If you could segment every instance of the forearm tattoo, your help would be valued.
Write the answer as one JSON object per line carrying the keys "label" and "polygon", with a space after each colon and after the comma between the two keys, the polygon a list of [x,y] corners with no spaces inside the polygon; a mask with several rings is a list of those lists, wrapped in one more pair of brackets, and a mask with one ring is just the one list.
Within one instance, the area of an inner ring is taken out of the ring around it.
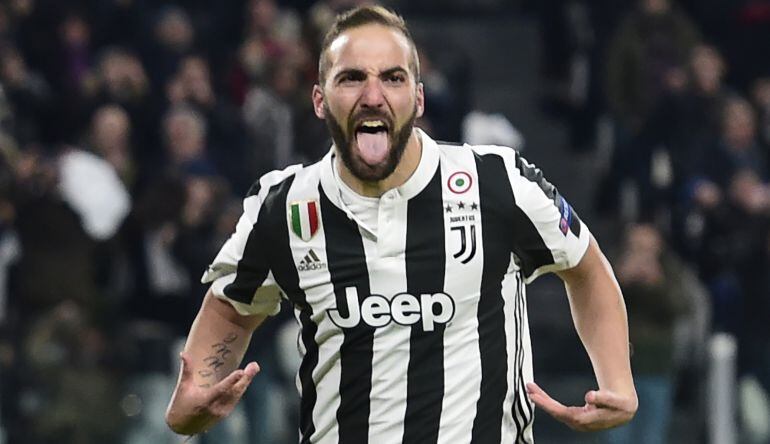
{"label": "forearm tattoo", "polygon": [[[218,376],[218,370],[226,364],[226,360],[233,352],[231,348],[232,343],[238,339],[237,335],[233,333],[230,333],[220,341],[211,346],[212,354],[202,360],[207,367],[198,371],[198,375],[203,378],[209,380]],[[204,388],[210,388],[213,382],[207,382],[199,385]]]}

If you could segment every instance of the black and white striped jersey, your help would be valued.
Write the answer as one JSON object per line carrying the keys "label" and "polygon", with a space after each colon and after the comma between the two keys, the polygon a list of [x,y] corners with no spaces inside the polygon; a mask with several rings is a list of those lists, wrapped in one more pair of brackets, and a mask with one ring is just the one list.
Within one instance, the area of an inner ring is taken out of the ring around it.
{"label": "black and white striped jersey", "polygon": [[300,442],[357,444],[366,443],[532,443],[533,406],[526,395],[525,383],[533,380],[524,284],[543,273],[576,266],[587,248],[590,234],[573,210],[541,173],[510,148],[490,146],[459,146],[438,144],[420,131],[423,150],[418,168],[406,183],[380,197],[376,233],[360,225],[342,200],[340,184],[333,167],[333,151],[316,164],[269,173],[260,179],[244,202],[244,213],[235,230],[203,277],[218,297],[228,300],[240,313],[276,314],[282,295],[292,303],[301,329],[299,341],[302,361],[296,381],[301,394]]}

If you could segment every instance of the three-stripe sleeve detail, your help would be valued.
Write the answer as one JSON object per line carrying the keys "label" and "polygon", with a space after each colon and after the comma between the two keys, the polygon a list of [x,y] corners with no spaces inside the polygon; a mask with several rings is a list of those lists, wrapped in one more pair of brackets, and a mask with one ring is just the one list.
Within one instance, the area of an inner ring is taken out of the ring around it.
{"label": "three-stripe sleeve detail", "polygon": [[524,379],[524,367],[525,351],[523,342],[525,323],[525,312],[526,308],[524,296],[524,286],[522,278],[518,272],[515,277],[516,281],[515,298],[515,308],[514,312],[516,335],[516,353],[514,364],[516,369],[515,374],[516,381],[514,381],[515,390],[513,390],[514,398],[511,412],[517,427],[516,434],[516,443],[528,444],[525,433],[526,429],[532,420],[532,407],[528,399]]}
{"label": "three-stripe sleeve detail", "polygon": [[[514,205],[512,209],[513,219],[513,225],[512,229],[514,236],[512,247],[514,252],[519,260],[521,269],[525,277],[531,276],[538,267],[555,263],[553,254],[536,227],[524,211],[519,205]],[[531,182],[536,184],[543,193],[552,200],[558,208],[556,198],[561,199],[555,187],[544,178],[541,170],[529,164],[516,153],[515,158],[515,164],[522,177]],[[515,202],[515,194],[511,193],[510,199]]]}

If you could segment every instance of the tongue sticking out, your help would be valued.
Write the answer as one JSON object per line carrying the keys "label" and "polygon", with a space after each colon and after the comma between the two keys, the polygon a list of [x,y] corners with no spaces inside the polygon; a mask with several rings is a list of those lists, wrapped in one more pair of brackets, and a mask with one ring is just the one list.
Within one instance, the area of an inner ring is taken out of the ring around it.
{"label": "tongue sticking out", "polygon": [[375,133],[358,132],[356,135],[356,140],[360,154],[364,162],[370,165],[374,165],[383,162],[388,154],[388,136],[386,131],[379,131]]}

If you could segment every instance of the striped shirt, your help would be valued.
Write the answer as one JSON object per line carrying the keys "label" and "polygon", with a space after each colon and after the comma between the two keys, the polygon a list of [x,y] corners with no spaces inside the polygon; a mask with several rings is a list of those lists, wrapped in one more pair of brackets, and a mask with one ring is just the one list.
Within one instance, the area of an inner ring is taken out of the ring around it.
{"label": "striped shirt", "polygon": [[576,266],[587,249],[590,234],[569,205],[539,171],[508,147],[439,145],[420,130],[422,155],[416,171],[405,183],[379,197],[375,227],[370,227],[346,204],[334,168],[334,150],[317,163],[306,167],[295,166],[263,176],[244,200],[244,212],[232,237],[227,241],[202,279],[212,283],[213,294],[230,302],[241,314],[276,314],[282,296],[290,300],[301,328],[299,341],[302,360],[297,379],[301,396],[300,429],[302,443],[447,443],[532,443],[533,406],[526,393],[525,383],[533,380],[524,284],[547,272]]}

